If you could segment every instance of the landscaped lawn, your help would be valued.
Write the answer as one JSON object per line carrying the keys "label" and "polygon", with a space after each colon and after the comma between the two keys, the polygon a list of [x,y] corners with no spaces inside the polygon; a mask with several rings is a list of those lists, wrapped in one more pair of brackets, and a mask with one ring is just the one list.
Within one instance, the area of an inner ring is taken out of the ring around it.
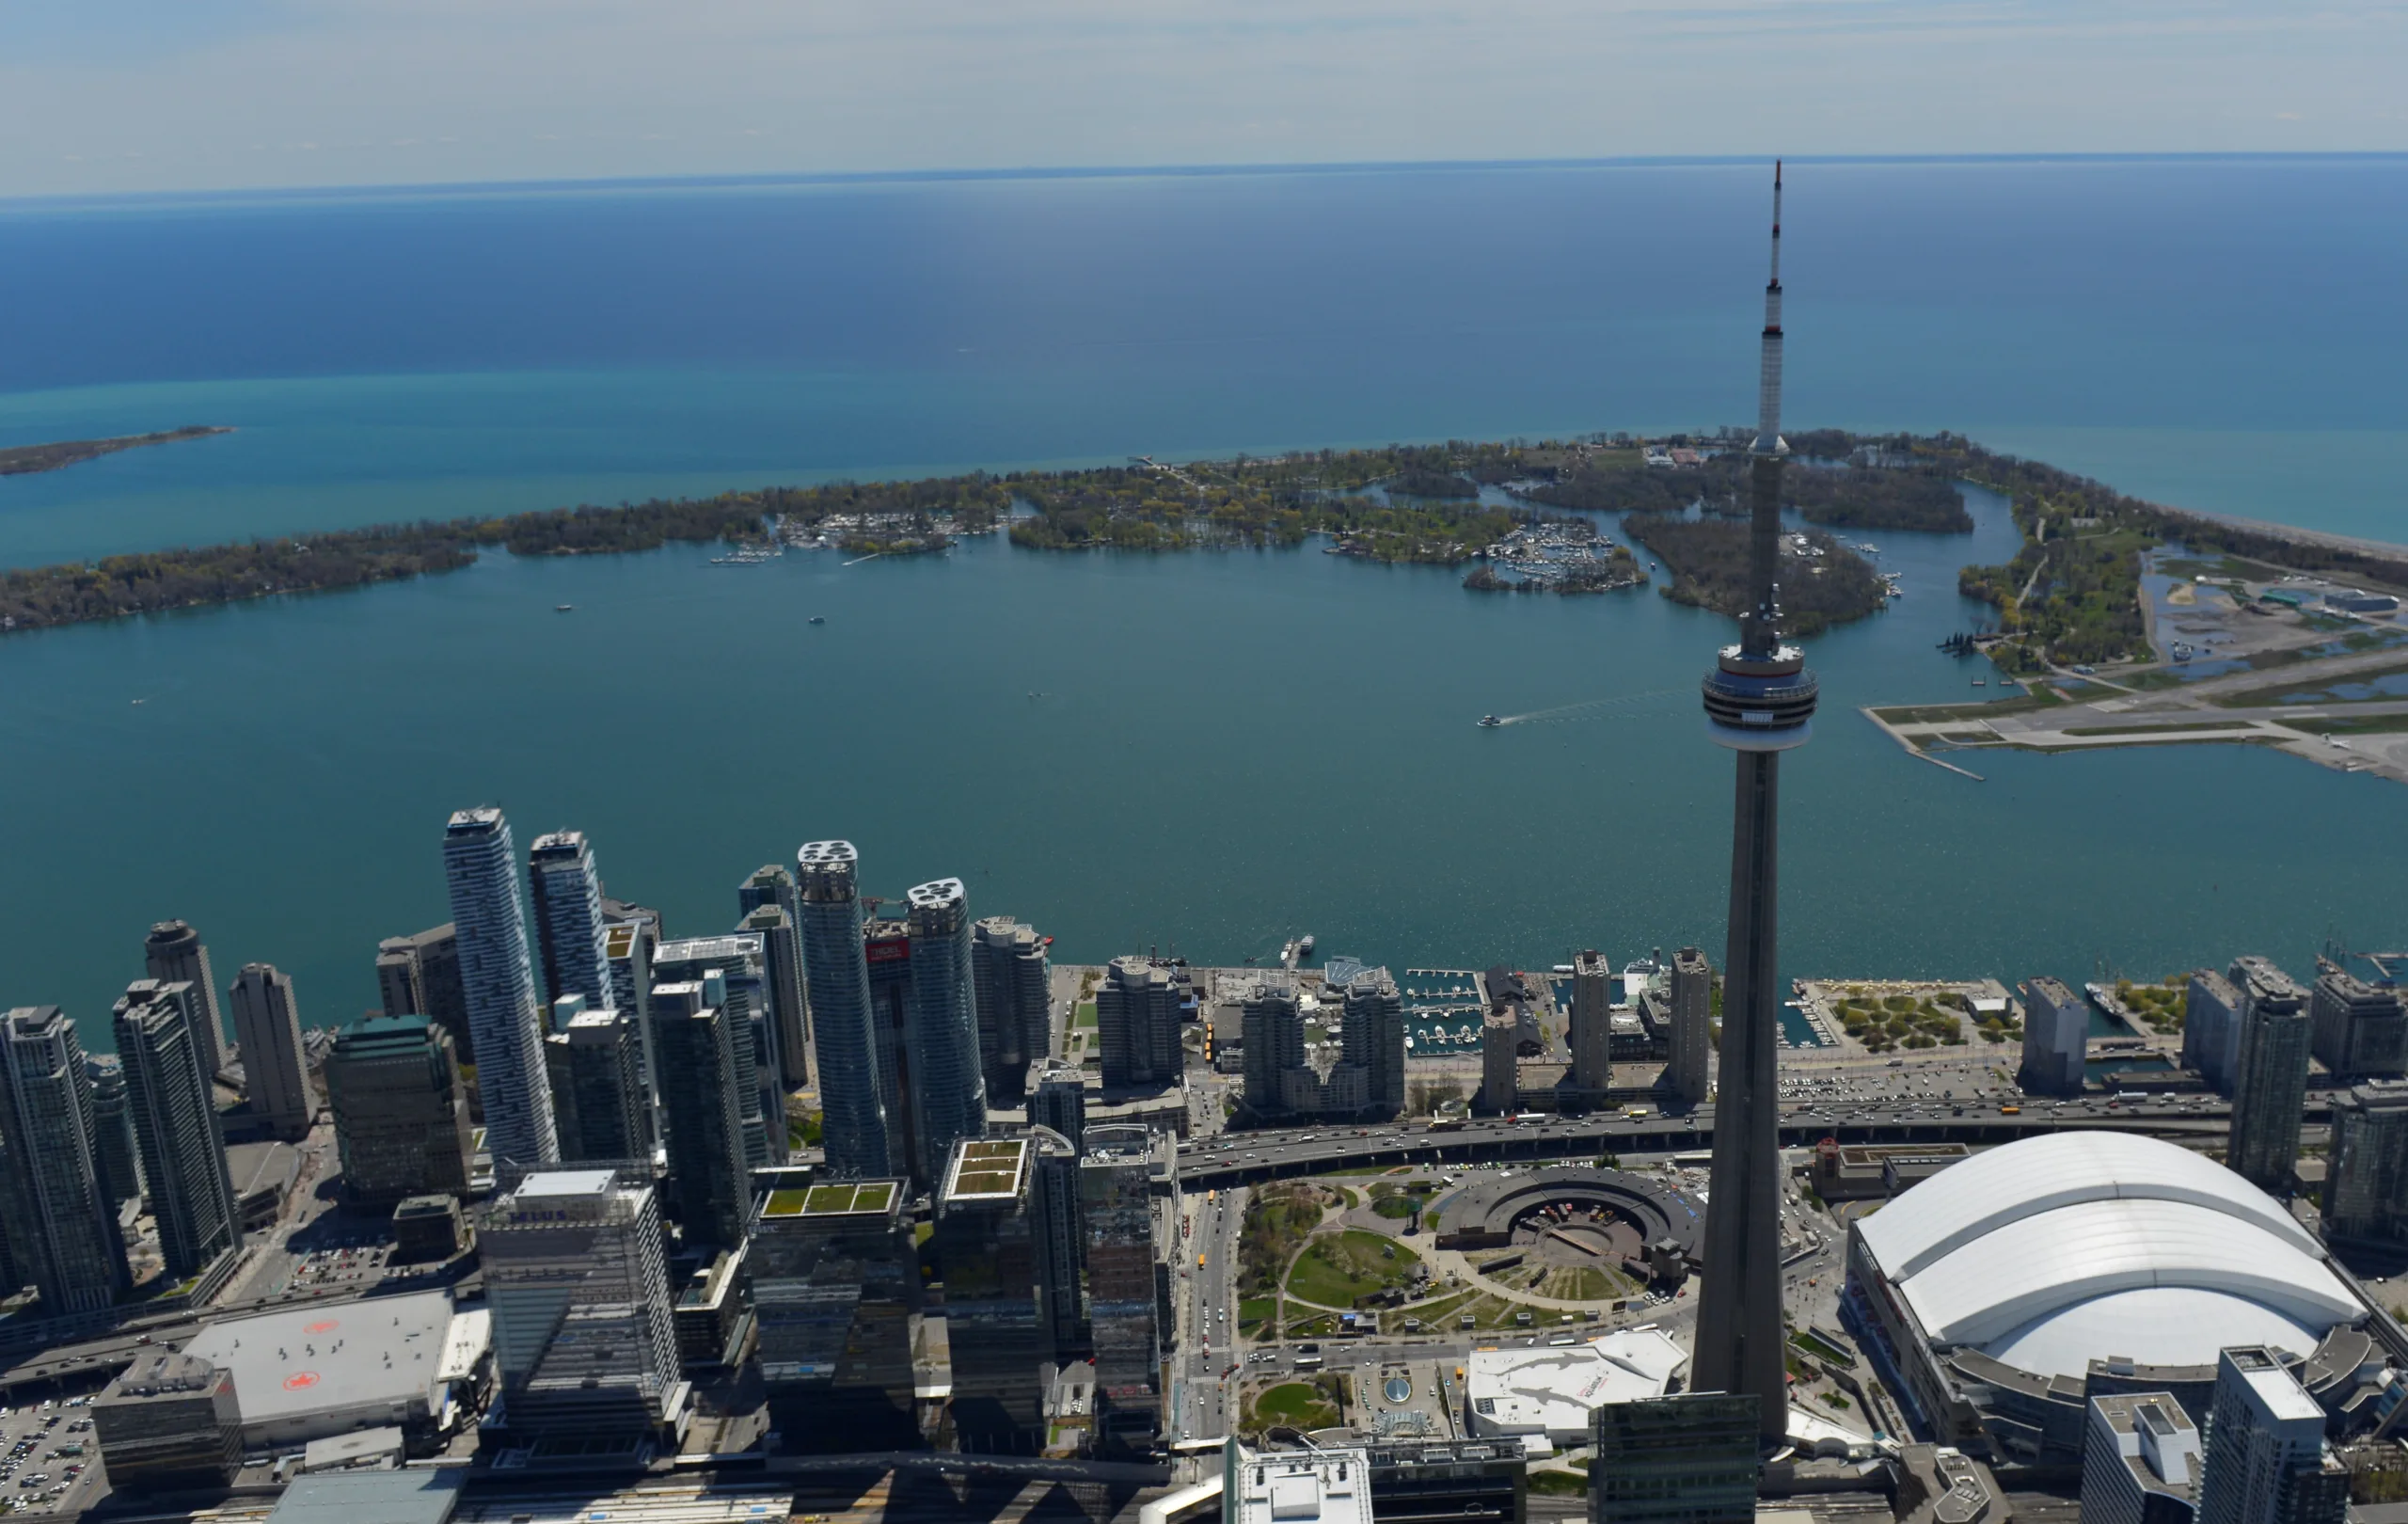
{"label": "landscaped lawn", "polygon": [[1251,1426],[1258,1431],[1274,1425],[1285,1425],[1307,1431],[1332,1426],[1339,1421],[1339,1409],[1317,1386],[1302,1382],[1289,1382],[1270,1389],[1254,1399]]}
{"label": "landscaped lawn", "polygon": [[1418,1259],[1412,1250],[1380,1234],[1356,1229],[1339,1233],[1323,1233],[1311,1239],[1291,1271],[1288,1281],[1289,1294],[1323,1306],[1351,1310],[1359,1298],[1408,1281]]}

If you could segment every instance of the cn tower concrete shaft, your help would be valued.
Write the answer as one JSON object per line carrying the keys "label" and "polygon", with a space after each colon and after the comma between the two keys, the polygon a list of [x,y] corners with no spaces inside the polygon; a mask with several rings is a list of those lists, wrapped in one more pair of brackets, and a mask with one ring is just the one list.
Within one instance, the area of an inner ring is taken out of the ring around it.
{"label": "cn tower concrete shaft", "polygon": [[1779,752],[1740,752],[1735,758],[1736,788],[1719,1080],[1715,1104],[1710,1198],[1703,1245],[1705,1263],[1689,1383],[1692,1390],[1756,1394],[1763,1437],[1777,1441],[1786,1431],[1786,1405],[1779,1265],[1778,1031],[1775,978]]}

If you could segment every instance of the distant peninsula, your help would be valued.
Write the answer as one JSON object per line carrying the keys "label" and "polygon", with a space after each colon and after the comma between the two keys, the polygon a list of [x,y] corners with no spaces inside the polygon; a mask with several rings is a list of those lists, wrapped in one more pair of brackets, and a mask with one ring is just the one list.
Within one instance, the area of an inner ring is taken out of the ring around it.
{"label": "distant peninsula", "polygon": [[65,441],[0,449],[0,476],[28,474],[55,470],[118,452],[234,432],[228,426],[189,425],[167,431],[94,439]]}
{"label": "distant peninsula", "polygon": [[[1124,466],[735,491],[704,498],[542,510],[500,517],[381,525],[0,572],[0,630],[17,631],[288,594],[356,587],[463,568],[489,547],[522,555],[631,553],[676,543],[732,543],[736,564],[765,559],[781,546],[836,548],[854,556],[940,552],[958,536],[1005,532],[1013,545],[1037,551],[1150,550],[1295,547],[1322,535],[1331,553],[1379,562],[1475,566],[1464,584],[1475,590],[1607,591],[1649,580],[1628,549],[1596,534],[1589,512],[1623,513],[1621,532],[1669,574],[1664,595],[1736,617],[1743,580],[1745,439],[1727,431],[1720,437],[1479,442],[1312,452],[1174,465],[1138,456]],[[1960,436],[1866,436],[1826,430],[1794,435],[1783,496],[1810,529],[1784,534],[1784,626],[1803,636],[1882,609],[1890,590],[1854,548],[1820,528],[1965,533],[1972,527],[1956,484],[1974,481],[2008,494],[2028,543],[2011,565],[1964,569],[1962,590],[1999,604],[2009,641],[2036,660],[2073,660],[2138,640],[2141,551],[2176,538],[2195,549],[2264,555],[2280,543],[2287,564],[2408,582],[2399,552],[2264,525],[2245,526],[2139,502],[2053,467],[1988,452]],[[56,455],[214,432],[190,431],[31,448]],[[2011,669],[2014,649],[1992,653]]]}

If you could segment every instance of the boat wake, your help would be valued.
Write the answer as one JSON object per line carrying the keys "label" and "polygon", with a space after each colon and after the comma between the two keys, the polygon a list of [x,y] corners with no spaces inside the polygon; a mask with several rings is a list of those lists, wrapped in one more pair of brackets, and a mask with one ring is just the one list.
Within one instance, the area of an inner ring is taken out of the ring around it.
{"label": "boat wake", "polygon": [[1567,722],[1594,718],[1632,718],[1663,712],[1657,709],[1641,709],[1640,706],[1682,696],[1687,690],[1665,690],[1586,701],[1521,714],[1497,717],[1498,726]]}

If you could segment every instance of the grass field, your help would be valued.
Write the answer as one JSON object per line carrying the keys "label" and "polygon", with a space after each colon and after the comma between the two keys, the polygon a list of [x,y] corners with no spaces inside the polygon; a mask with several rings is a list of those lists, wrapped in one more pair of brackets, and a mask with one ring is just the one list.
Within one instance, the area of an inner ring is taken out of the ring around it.
{"label": "grass field", "polygon": [[2246,730],[2255,728],[2257,722],[2196,719],[2152,724],[2125,724],[2066,728],[2062,734],[2076,737],[2140,736],[2160,732],[2191,731]]}
{"label": "grass field", "polygon": [[1300,1382],[1289,1382],[1271,1388],[1256,1397],[1249,1412],[1249,1427],[1257,1432],[1280,1424],[1307,1431],[1337,1425],[1340,1419],[1339,1406],[1320,1386]]}
{"label": "grass field", "polygon": [[2394,714],[2358,718],[2306,718],[2303,719],[2276,718],[2275,722],[2288,729],[2317,736],[2345,736],[2398,733],[2408,730],[2408,715]]}
{"label": "grass field", "polygon": [[1551,1268],[1532,1289],[1541,1295],[1565,1300],[1597,1302],[1621,1298],[1629,1294],[1629,1284],[1624,1277],[1603,1265]]}
{"label": "grass field", "polygon": [[1287,1289],[1290,1295],[1325,1307],[1351,1309],[1357,1299],[1390,1287],[1406,1284],[1418,1259],[1412,1250],[1379,1234],[1358,1230],[1316,1235],[1298,1257],[1289,1275]]}

